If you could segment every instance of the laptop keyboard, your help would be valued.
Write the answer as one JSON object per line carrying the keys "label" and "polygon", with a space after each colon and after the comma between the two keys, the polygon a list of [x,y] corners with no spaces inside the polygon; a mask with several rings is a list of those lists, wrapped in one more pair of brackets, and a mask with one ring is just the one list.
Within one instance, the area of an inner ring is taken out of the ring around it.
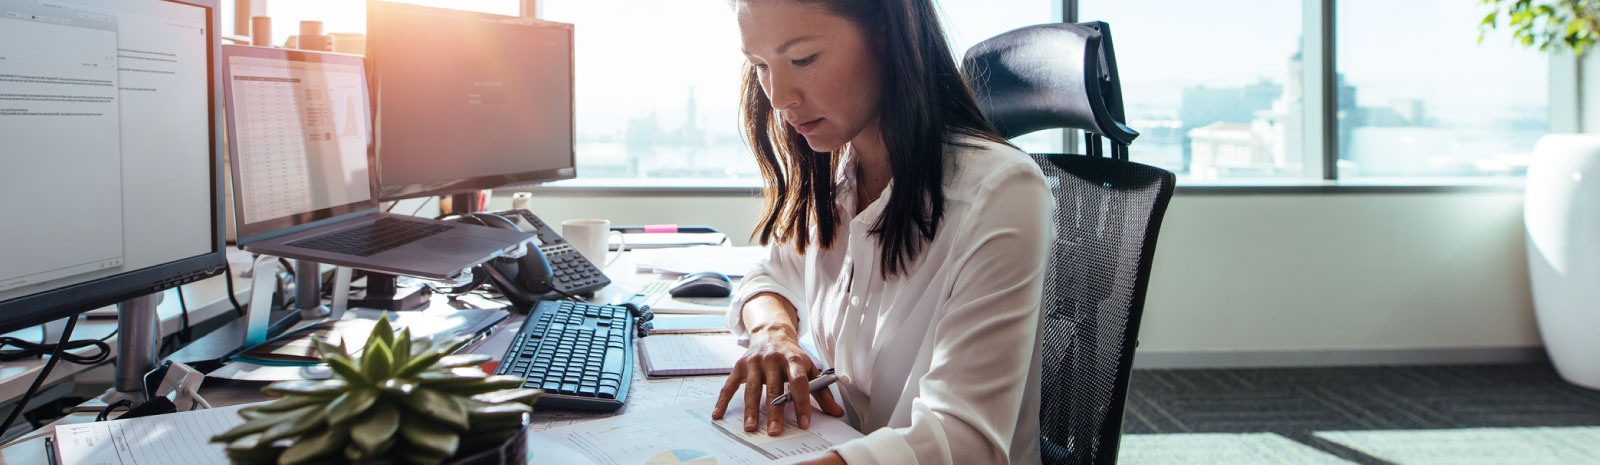
{"label": "laptop keyboard", "polygon": [[290,242],[286,245],[363,257],[371,256],[399,246],[449,230],[451,226],[422,222],[401,220],[387,217],[382,217],[373,222],[343,230]]}

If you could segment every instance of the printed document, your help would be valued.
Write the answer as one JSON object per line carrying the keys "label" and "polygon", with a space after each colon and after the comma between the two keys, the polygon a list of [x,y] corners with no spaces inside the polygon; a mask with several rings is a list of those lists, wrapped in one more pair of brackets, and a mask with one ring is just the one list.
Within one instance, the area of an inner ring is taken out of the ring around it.
{"label": "printed document", "polygon": [[64,465],[105,465],[155,463],[178,465],[195,465],[227,463],[222,444],[209,442],[210,438],[244,422],[237,412],[243,408],[257,404],[242,404],[233,406],[127,419],[77,424],[58,425],[55,430],[59,462]]}
{"label": "printed document", "polygon": [[746,433],[743,428],[743,395],[736,395],[722,420],[712,420],[710,415],[715,399],[711,398],[562,427],[530,434],[536,436],[530,445],[536,459],[548,458],[563,463],[588,463],[598,465],[644,464],[783,464],[816,458],[833,446],[863,435],[843,421],[813,408],[810,429],[800,429],[794,418],[793,408],[785,408],[785,431],[777,436],[768,436],[764,419],[758,431]]}

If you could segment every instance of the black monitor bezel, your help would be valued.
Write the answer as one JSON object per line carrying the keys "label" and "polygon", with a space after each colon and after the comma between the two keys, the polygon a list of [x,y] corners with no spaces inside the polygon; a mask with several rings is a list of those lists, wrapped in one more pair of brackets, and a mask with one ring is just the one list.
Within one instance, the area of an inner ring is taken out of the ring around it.
{"label": "black monitor bezel", "polygon": [[[375,174],[375,190],[378,201],[391,201],[434,196],[470,193],[483,190],[576,178],[576,123],[575,112],[568,112],[574,147],[569,149],[566,166],[555,169],[453,179],[439,182],[390,185],[384,182],[380,152],[382,127],[379,114],[382,98],[380,74],[382,45],[380,40],[385,31],[374,27],[374,18],[386,12],[434,15],[471,21],[487,21],[558,29],[565,31],[570,46],[568,53],[568,82],[574,87],[569,94],[568,106],[575,109],[575,38],[572,24],[447,8],[438,8],[398,2],[377,0],[368,2],[366,51],[371,108],[374,124],[373,143],[376,148],[370,166]],[[417,31],[405,31],[407,35]]]}
{"label": "black monitor bezel", "polygon": [[[367,199],[308,212],[249,223],[243,222],[243,196],[237,192],[232,196],[237,240],[240,246],[309,229],[352,215],[364,214],[376,211],[378,207],[375,190],[369,186]],[[224,98],[231,98],[233,90],[229,63],[233,57],[247,57],[306,62],[341,64],[361,67],[365,74],[364,60],[361,56],[335,53],[229,44],[220,47],[220,68]],[[360,119],[366,126],[366,158],[369,170],[373,169],[374,140],[370,113]],[[230,164],[230,172],[236,191],[242,176],[239,164]],[[229,153],[238,153],[238,141],[233,138],[228,138]],[[225,111],[227,124],[231,127],[236,127],[236,114]],[[370,92],[367,79],[362,79],[363,92],[370,101]],[[362,107],[361,111],[370,112],[371,105]]]}
{"label": "black monitor bezel", "polygon": [[217,34],[220,24],[218,0],[159,0],[204,8],[207,14],[208,74],[209,115],[212,122],[211,148],[212,227],[213,231],[212,252],[152,266],[86,282],[40,292],[0,302],[0,334],[26,328],[168,289],[183,284],[223,273],[226,265],[225,232],[223,217],[223,153],[224,127],[219,115],[224,112],[220,88],[216,85],[220,75],[218,55],[220,42]]}

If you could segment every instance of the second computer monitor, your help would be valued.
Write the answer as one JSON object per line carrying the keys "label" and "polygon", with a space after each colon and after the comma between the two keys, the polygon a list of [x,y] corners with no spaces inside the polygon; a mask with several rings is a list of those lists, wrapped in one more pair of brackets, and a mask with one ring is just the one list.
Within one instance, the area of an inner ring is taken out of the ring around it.
{"label": "second computer monitor", "polygon": [[381,1],[368,2],[368,51],[375,122],[377,189],[380,201],[464,192],[575,177],[573,94],[573,28],[567,24]]}

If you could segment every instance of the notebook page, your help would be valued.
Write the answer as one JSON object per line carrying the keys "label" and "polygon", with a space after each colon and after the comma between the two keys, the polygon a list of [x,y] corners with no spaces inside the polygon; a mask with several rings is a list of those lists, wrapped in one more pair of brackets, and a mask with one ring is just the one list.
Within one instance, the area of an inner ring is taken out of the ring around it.
{"label": "notebook page", "polygon": [[721,335],[654,335],[640,339],[641,350],[645,356],[645,363],[648,376],[658,376],[713,374],[726,374],[731,372],[733,366],[746,349],[738,345],[736,337],[729,334]]}
{"label": "notebook page", "polygon": [[202,465],[228,463],[221,443],[209,443],[210,438],[244,422],[237,411],[254,403],[122,420],[62,425],[57,426],[55,432],[58,453],[61,465],[115,465],[138,464]]}

